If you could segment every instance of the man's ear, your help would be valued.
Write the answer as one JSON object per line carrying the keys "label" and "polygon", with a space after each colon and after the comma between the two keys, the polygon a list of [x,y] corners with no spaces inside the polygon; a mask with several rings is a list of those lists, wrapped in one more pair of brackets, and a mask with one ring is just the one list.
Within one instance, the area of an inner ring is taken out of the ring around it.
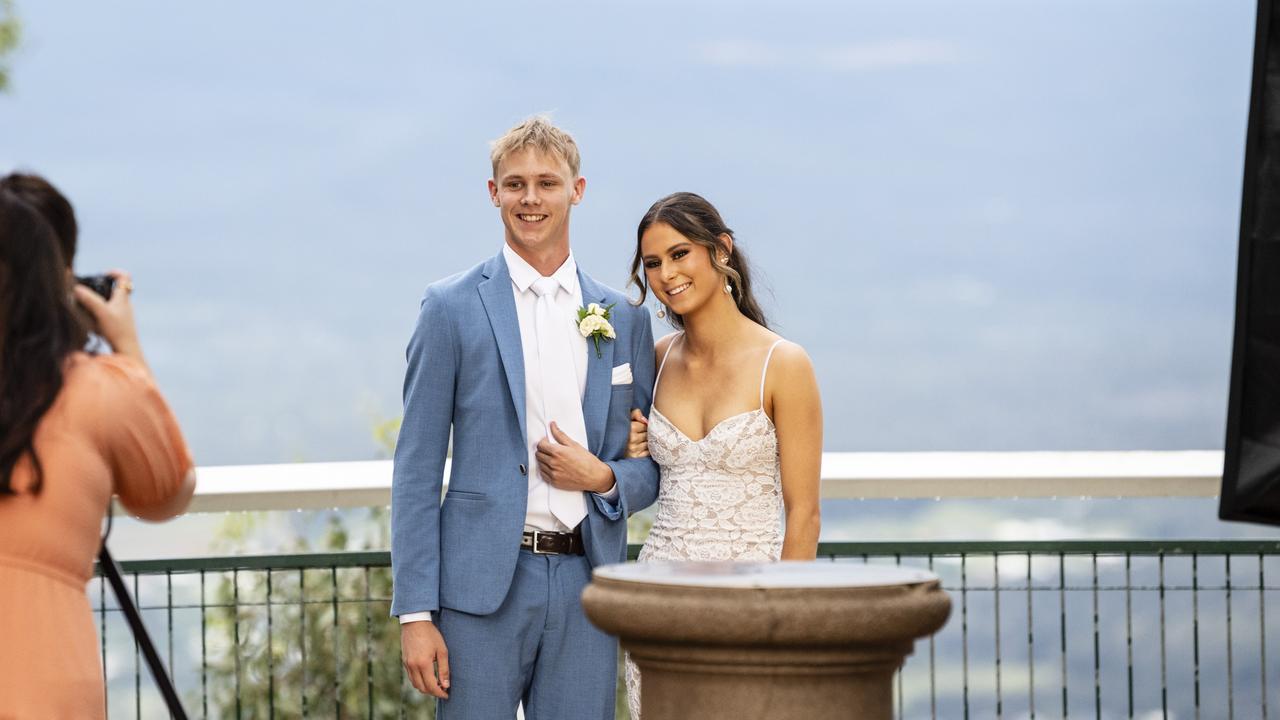
{"label": "man's ear", "polygon": [[572,184],[571,204],[576,205],[580,203],[584,195],[586,184],[586,179],[580,175]]}
{"label": "man's ear", "polygon": [[497,195],[497,184],[493,179],[489,179],[487,185],[491,201],[495,207],[500,207],[500,201]]}

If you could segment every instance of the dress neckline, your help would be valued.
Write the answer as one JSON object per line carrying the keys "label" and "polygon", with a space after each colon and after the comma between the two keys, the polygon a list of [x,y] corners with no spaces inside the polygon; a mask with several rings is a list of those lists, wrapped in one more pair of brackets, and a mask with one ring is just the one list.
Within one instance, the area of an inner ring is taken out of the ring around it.
{"label": "dress neckline", "polygon": [[[764,391],[768,368],[773,352],[783,339],[779,338],[768,349],[761,372],[760,389],[760,405],[755,409],[742,412],[726,417],[716,423],[699,440],[694,440],[676,425],[656,407],[656,403],[651,403],[651,414],[655,413],[663,418],[666,423],[689,442],[699,444],[709,437],[720,427],[732,419],[756,413],[764,415],[770,426],[773,426],[773,421],[764,410]],[[679,335],[669,343],[657,370],[653,390],[653,397],[656,401],[658,388],[665,365],[671,351],[677,343],[683,340],[686,332],[681,331]]]}
{"label": "dress neckline", "polygon": [[714,424],[703,437],[695,440],[677,426],[654,405],[651,408],[651,414],[661,417],[664,422],[686,440],[694,444],[700,444],[713,434],[721,427],[730,421],[738,418],[758,413],[764,416],[767,422],[772,426],[773,422],[771,418],[765,413],[763,408],[758,408],[746,411],[729,416]]}

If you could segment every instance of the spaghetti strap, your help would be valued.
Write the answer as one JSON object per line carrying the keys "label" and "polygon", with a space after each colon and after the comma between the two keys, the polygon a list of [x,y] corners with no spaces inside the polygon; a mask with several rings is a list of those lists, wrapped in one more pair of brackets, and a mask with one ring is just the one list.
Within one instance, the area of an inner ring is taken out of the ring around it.
{"label": "spaghetti strap", "polygon": [[785,340],[779,338],[769,349],[762,370],[762,375],[760,385],[760,406],[763,410],[764,404],[765,379],[766,380],[768,366],[772,355],[776,347]]}
{"label": "spaghetti strap", "polygon": [[670,352],[678,341],[682,340],[685,332],[681,332],[679,336],[675,338],[669,343],[661,361],[655,377],[655,381],[653,389],[653,396],[656,400],[658,385],[661,375]]}

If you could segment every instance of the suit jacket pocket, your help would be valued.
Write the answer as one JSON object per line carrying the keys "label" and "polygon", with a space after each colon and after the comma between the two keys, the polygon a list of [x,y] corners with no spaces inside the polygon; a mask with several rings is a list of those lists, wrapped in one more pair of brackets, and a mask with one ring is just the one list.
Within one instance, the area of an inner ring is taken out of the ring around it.
{"label": "suit jacket pocket", "polygon": [[445,499],[450,500],[479,501],[483,502],[488,500],[487,494],[482,493],[450,489],[446,492]]}
{"label": "suit jacket pocket", "polygon": [[635,403],[633,384],[613,385],[611,393],[601,457],[605,459],[615,459],[621,457],[630,430],[629,415]]}
{"label": "suit jacket pocket", "polygon": [[625,422],[634,404],[634,385],[629,383],[621,385],[612,386],[608,416],[610,423],[616,422],[620,417]]}

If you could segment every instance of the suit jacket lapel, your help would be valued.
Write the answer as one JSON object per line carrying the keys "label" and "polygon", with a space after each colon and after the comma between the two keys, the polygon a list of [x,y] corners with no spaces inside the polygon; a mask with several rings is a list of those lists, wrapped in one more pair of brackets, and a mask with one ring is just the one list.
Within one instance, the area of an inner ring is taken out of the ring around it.
{"label": "suit jacket lapel", "polygon": [[[602,340],[600,344],[600,358],[597,355],[594,342],[589,338],[586,343],[587,359],[587,380],[583,400],[583,416],[588,438],[588,448],[597,455],[602,451],[610,396],[615,340]],[[579,269],[578,275],[584,306],[593,302],[604,304],[605,300],[603,289]]]}
{"label": "suit jacket lapel", "polygon": [[526,433],[525,377],[520,332],[510,274],[500,252],[495,258],[491,259],[484,269],[486,280],[477,285],[496,340],[512,400],[517,415],[522,439]]}

